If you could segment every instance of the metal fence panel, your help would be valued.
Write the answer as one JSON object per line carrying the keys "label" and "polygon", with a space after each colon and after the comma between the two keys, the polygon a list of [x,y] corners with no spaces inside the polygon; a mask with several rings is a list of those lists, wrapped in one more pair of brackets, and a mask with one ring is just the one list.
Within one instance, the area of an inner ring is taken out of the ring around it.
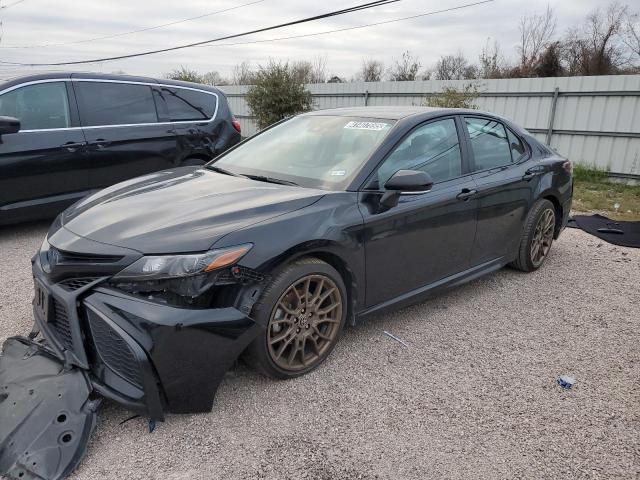
{"label": "metal fence panel", "polygon": [[[640,74],[609,76],[509,79],[475,80],[481,94],[475,103],[479,109],[507,117],[526,128],[541,141],[547,142],[559,152],[577,163],[610,170],[613,175],[640,177]],[[443,86],[464,87],[469,81],[430,81],[391,82],[361,82],[306,85],[313,96],[315,109],[324,109],[353,106],[422,105],[428,95],[442,91]],[[240,121],[244,135],[253,135],[257,130],[244,97],[249,86],[225,86],[220,88],[227,96],[231,107]]]}

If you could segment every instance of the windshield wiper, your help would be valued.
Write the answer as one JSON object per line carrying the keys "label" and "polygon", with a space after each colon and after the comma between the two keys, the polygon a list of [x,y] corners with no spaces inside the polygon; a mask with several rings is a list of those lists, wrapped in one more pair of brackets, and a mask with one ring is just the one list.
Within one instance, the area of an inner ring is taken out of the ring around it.
{"label": "windshield wiper", "polygon": [[283,185],[299,186],[297,183],[290,181],[266,176],[258,175],[250,175],[248,174],[243,176],[254,180]]}
{"label": "windshield wiper", "polygon": [[242,175],[232,172],[221,167],[217,166],[215,164],[213,165],[207,165],[205,166],[206,168],[216,172],[219,173],[232,176],[240,177],[244,177],[244,175]]}

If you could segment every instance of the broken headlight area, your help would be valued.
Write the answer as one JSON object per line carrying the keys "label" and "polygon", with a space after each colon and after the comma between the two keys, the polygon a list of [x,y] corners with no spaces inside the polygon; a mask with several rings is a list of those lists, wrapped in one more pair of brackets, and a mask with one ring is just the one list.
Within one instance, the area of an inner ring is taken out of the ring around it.
{"label": "broken headlight area", "polygon": [[235,264],[252,248],[251,243],[197,254],[166,256],[145,256],[111,278],[109,285],[125,292],[141,296],[149,300],[181,306],[209,307],[214,296],[221,294],[220,287],[264,281],[264,276],[258,272]]}
{"label": "broken headlight area", "polygon": [[124,281],[114,278],[109,281],[108,285],[119,290],[138,296],[147,300],[178,306],[201,308],[207,308],[213,305],[220,306],[231,304],[237,290],[235,287],[258,283],[262,283],[265,279],[264,275],[254,270],[236,265],[216,272],[179,278],[141,281]]}

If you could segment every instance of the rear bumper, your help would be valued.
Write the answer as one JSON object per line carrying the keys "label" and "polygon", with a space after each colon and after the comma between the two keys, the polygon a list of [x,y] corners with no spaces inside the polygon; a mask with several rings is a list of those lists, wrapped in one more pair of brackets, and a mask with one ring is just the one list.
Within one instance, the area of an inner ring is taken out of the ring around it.
{"label": "rear bumper", "polygon": [[104,286],[105,277],[96,279],[72,291],[62,283],[49,282],[36,261],[33,270],[35,280],[48,292],[50,305],[47,318],[42,318],[40,310],[34,307],[35,330],[41,332],[51,349],[67,367],[76,366],[86,371],[95,391],[121,404],[127,408],[155,419],[162,419],[165,412],[182,413],[193,413],[211,410],[216,390],[225,373],[245,348],[264,328],[235,308],[192,309],[175,307],[150,301]]}
{"label": "rear bumper", "polygon": [[567,226],[569,218],[570,218],[570,214],[572,203],[572,199],[570,196],[562,205],[562,210],[563,214],[562,217],[562,221],[556,237],[557,238],[565,227]]}

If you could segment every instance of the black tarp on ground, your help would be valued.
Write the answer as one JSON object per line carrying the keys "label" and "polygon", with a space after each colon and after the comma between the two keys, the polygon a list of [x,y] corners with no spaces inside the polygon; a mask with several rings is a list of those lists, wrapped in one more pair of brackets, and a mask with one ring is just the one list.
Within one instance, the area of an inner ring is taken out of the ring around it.
{"label": "black tarp on ground", "polygon": [[578,227],[587,232],[609,243],[627,247],[640,248],[640,221],[616,221],[598,214],[590,216],[579,215],[572,217]]}

